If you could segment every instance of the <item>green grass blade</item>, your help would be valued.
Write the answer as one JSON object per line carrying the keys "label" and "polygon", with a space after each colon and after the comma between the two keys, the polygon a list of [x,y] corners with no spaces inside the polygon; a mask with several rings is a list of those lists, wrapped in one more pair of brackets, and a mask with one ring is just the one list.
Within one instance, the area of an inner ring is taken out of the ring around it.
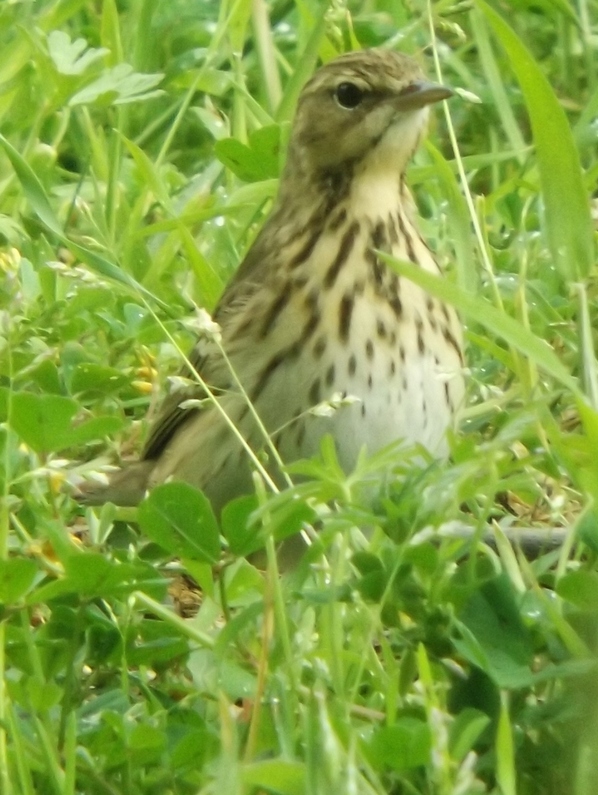
{"label": "green grass blade", "polygon": [[482,15],[474,9],[471,14],[472,29],[486,78],[487,79],[496,110],[499,115],[504,131],[510,143],[520,162],[524,160],[525,143],[515,117],[514,111],[508,97],[503,77],[495,58],[489,38],[487,26]]}
{"label": "green grass blade", "polygon": [[511,723],[509,712],[507,696],[503,693],[501,696],[501,705],[496,742],[497,774],[497,778],[502,795],[516,795],[517,790],[516,785],[516,776],[514,746]]}
{"label": "green grass blade", "polygon": [[320,46],[325,30],[325,13],[328,9],[324,8],[317,19],[307,43],[290,79],[287,84],[281,101],[276,114],[277,121],[286,121],[292,117],[300,91],[307,80],[313,72],[318,56]]}
{"label": "green grass blade", "polygon": [[51,206],[47,195],[40,181],[28,164],[4,136],[0,135],[0,144],[4,149],[14,169],[26,197],[35,213],[45,226],[78,257],[89,265],[99,274],[122,284],[136,293],[142,294],[146,298],[163,306],[163,302],[147,290],[116,265],[95,252],[70,240],[63,230]]}
{"label": "green grass blade", "polygon": [[377,253],[396,271],[421,287],[435,297],[451,304],[464,315],[482,326],[493,335],[499,336],[511,346],[530,359],[540,368],[577,396],[581,395],[578,385],[547,343],[534,335],[511,317],[505,314],[480,297],[474,297],[454,284],[414,265],[394,258],[382,252]]}
{"label": "green grass blade", "polygon": [[460,190],[458,182],[450,165],[437,148],[428,141],[426,147],[434,162],[435,173],[442,185],[448,201],[449,224],[451,228],[456,260],[456,270],[458,283],[463,289],[474,291],[479,280],[477,275],[473,256],[471,222],[466,200]]}
{"label": "green grass blade", "polygon": [[477,0],[477,4],[488,20],[496,36],[507,54],[523,93],[530,118],[544,200],[549,245],[556,265],[567,280],[578,280],[588,275],[593,263],[592,225],[588,197],[585,189],[579,157],[567,117],[548,80],[529,51],[502,17],[482,0]]}

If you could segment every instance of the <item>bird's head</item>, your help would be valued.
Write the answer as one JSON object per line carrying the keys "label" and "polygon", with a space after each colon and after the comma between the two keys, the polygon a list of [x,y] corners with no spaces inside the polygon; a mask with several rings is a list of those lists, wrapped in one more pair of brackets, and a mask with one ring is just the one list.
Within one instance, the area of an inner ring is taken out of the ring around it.
{"label": "bird's head", "polygon": [[448,98],[453,92],[446,87],[427,81],[417,63],[408,56],[380,49],[372,49],[343,55],[323,66],[305,86],[299,100],[290,145],[290,156],[303,173],[330,172],[341,169],[347,164],[358,164],[368,158],[383,168],[402,171],[417,145],[425,128],[430,104]]}

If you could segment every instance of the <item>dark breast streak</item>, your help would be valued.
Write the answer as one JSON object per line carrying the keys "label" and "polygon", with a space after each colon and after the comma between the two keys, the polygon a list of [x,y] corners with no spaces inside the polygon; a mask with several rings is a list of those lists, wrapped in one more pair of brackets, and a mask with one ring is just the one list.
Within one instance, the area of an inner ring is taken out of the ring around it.
{"label": "dark breast streak", "polygon": [[330,289],[334,284],[343,266],[348,260],[354,246],[357,237],[359,233],[360,225],[358,221],[353,220],[342,236],[337,253],[325,276],[323,284],[325,289]]}

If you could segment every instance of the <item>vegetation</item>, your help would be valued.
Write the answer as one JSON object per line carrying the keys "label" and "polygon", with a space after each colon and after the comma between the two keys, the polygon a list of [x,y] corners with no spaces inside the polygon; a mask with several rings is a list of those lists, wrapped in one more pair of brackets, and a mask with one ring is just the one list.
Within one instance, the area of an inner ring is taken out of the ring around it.
{"label": "vegetation", "polygon": [[[597,628],[598,624],[598,378],[594,348],[598,323],[591,199],[598,174],[598,5],[596,0],[519,2],[366,0],[326,4],[315,0],[169,0],[6,0],[0,6],[0,320],[0,791],[6,795],[249,793],[591,795],[598,790]],[[468,325],[469,405],[445,465],[390,450],[342,475],[328,443],[317,461],[303,462],[290,473],[307,476],[295,487],[273,496],[256,479],[256,494],[230,504],[218,523],[201,494],[178,483],[159,488],[136,510],[83,510],[71,499],[74,487],[137,451],[166,377],[175,373],[196,332],[198,306],[211,308],[269,210],[297,93],[318,62],[348,48],[387,45],[417,55],[430,73],[460,91],[443,112],[437,109],[430,139],[409,171],[427,236],[451,275],[425,285],[459,307]],[[564,545],[529,563],[503,534],[516,525],[566,529]],[[317,524],[311,547],[297,567],[279,577],[273,540]],[[259,544],[267,547],[265,575],[244,557]],[[465,540],[438,531],[455,525],[472,529]],[[482,534],[493,526],[497,552]]]}

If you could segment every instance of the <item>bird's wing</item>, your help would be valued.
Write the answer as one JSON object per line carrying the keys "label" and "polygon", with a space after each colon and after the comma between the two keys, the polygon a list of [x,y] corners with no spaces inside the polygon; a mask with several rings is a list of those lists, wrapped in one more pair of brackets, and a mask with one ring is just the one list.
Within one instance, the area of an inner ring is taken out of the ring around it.
{"label": "bird's wing", "polygon": [[[221,327],[223,344],[225,349],[233,331],[232,327],[239,312],[261,285],[267,274],[273,271],[273,251],[268,245],[268,221],[258,235],[236,273],[227,286],[214,313],[214,319]],[[188,400],[204,400],[207,396],[200,384],[194,381],[194,375],[186,363],[178,375],[190,381],[188,386],[176,388],[164,398],[157,417],[152,426],[142,456],[142,460],[154,460],[158,458],[180,427],[204,408],[195,406],[185,408],[180,405]],[[214,341],[202,338],[196,344],[189,355],[189,363],[214,393],[220,394],[233,388],[233,380],[228,366],[221,355],[219,347]]]}
{"label": "bird's wing", "polygon": [[[186,363],[179,373],[180,377],[186,379],[189,383],[183,387],[176,387],[164,398],[145,445],[142,456],[143,460],[157,459],[179,427],[202,408],[197,406],[182,407],[183,402],[191,400],[204,400],[207,396],[202,386],[194,380],[194,375]],[[188,357],[193,369],[207,382],[208,376],[211,389],[225,389],[229,384],[215,384],[213,375],[209,372],[215,369],[213,365],[219,357],[217,346],[209,340],[198,340]]]}

